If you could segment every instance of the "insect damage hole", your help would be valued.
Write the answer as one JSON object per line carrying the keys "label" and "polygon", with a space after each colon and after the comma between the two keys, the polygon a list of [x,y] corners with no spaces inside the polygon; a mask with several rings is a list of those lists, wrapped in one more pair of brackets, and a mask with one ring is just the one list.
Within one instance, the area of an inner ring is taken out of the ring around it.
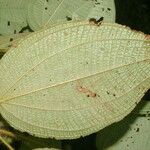
{"label": "insect damage hole", "polygon": [[13,38],[10,38],[10,42],[13,41]]}
{"label": "insect damage hole", "polygon": [[67,21],[71,21],[73,19],[71,17],[67,16],[66,17]]}
{"label": "insect damage hole", "polygon": [[102,22],[104,19],[104,17],[100,17],[97,21],[95,18],[90,18],[89,21],[90,24],[100,26]]}

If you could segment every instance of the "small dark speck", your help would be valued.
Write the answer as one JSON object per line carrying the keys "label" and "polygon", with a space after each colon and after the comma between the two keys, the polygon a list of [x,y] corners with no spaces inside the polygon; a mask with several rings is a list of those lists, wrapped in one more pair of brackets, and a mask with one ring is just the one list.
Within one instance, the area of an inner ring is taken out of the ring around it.
{"label": "small dark speck", "polygon": [[99,97],[100,97],[100,95],[96,95]]}
{"label": "small dark speck", "polygon": [[113,94],[114,98],[116,95],[117,94]]}
{"label": "small dark speck", "polygon": [[126,146],[129,147],[129,145]]}
{"label": "small dark speck", "polygon": [[14,34],[16,34],[16,30],[14,30]]}
{"label": "small dark speck", "polygon": [[107,91],[106,90],[107,94],[111,94]]}
{"label": "small dark speck", "polygon": [[46,0],[47,3],[49,0]]}
{"label": "small dark speck", "polygon": [[88,64],[88,62],[85,63]]}
{"label": "small dark speck", "polygon": [[109,11],[112,9],[108,8],[106,9]]}
{"label": "small dark speck", "polygon": [[86,96],[89,97],[89,95]]}
{"label": "small dark speck", "polygon": [[45,94],[42,95],[45,96]]}
{"label": "small dark speck", "polygon": [[10,38],[10,41],[13,41],[13,38]]}
{"label": "small dark speck", "polygon": [[10,21],[9,22],[8,20],[7,25],[10,26]]}
{"label": "small dark speck", "polygon": [[150,118],[146,119],[149,120],[150,120]]}
{"label": "small dark speck", "polygon": [[70,17],[66,16],[67,21],[69,21],[73,19]]}
{"label": "small dark speck", "polygon": [[101,17],[96,21],[99,22],[103,21],[104,17]]}
{"label": "small dark speck", "polygon": [[134,143],[134,141],[131,142]]}
{"label": "small dark speck", "polygon": [[139,128],[138,129],[137,127],[136,132],[139,132]]}
{"label": "small dark speck", "polygon": [[45,10],[47,10],[47,7],[45,7]]}
{"label": "small dark speck", "polygon": [[15,88],[14,91],[16,90]]}
{"label": "small dark speck", "polygon": [[104,11],[104,8],[102,8],[102,11]]}

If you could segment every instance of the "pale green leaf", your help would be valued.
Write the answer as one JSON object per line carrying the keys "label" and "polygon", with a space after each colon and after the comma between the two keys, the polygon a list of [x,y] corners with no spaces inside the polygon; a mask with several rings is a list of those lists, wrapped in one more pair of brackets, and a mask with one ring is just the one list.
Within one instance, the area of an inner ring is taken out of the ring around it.
{"label": "pale green leaf", "polygon": [[27,5],[29,0],[0,0],[0,34],[11,34],[18,33],[23,27],[27,26],[26,17]]}
{"label": "pale green leaf", "polygon": [[27,35],[30,33],[18,33],[20,34],[16,34],[8,35],[0,36],[0,52],[7,52],[10,48],[11,47],[16,47],[19,41]]}
{"label": "pale green leaf", "polygon": [[149,140],[150,136],[150,117],[140,117],[133,115],[131,115],[129,116],[120,122],[112,125],[111,126],[106,128],[97,134],[96,143],[98,150],[104,150],[102,149],[109,150],[149,150],[150,144]]}
{"label": "pale green leaf", "polygon": [[58,139],[70,139],[77,138],[81,136],[86,136],[122,119],[134,109],[136,105],[141,99],[146,91],[150,88],[150,41],[148,37],[142,33],[130,30],[129,28],[116,24],[102,23],[100,26],[91,22],[70,22],[62,24],[37,32],[33,33],[20,42],[16,48],[11,48],[1,60],[0,63],[0,111],[3,117],[15,128],[21,131],[26,131],[33,135],[40,137],[54,137]]}
{"label": "pale green leaf", "polygon": [[28,7],[28,11],[27,20],[30,26],[33,30],[37,30],[37,29],[41,28],[46,25],[47,26],[57,21],[63,21],[79,19],[86,20],[84,19],[94,18],[98,20],[99,19],[102,17],[104,17],[104,21],[109,22],[115,22],[115,7],[114,0],[99,0],[95,1],[91,0],[46,0],[30,0]]}

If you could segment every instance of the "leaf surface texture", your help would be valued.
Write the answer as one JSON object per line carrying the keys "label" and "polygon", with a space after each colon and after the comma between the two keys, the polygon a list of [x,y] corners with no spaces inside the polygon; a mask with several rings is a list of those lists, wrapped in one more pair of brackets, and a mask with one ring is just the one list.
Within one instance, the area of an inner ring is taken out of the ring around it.
{"label": "leaf surface texture", "polygon": [[145,34],[133,31],[126,27],[117,24],[103,23],[99,25],[84,21],[82,22],[71,22],[58,25],[30,34],[23,39],[16,48],[11,48],[1,60],[0,63],[0,111],[3,117],[15,128],[19,130],[28,132],[39,137],[54,137],[57,139],[71,139],[83,136],[88,135],[124,118],[128,114],[129,114],[140,100],[144,94],[150,87],[150,41]]}

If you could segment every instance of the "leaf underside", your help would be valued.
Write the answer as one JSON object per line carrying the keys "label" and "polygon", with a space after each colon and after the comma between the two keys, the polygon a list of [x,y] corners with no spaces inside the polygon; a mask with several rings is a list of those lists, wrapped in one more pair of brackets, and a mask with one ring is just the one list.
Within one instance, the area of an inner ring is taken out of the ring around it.
{"label": "leaf underside", "polygon": [[3,117],[15,128],[21,131],[26,131],[33,135],[44,138],[49,137],[53,137],[57,139],[74,139],[81,136],[85,136],[98,131],[107,126],[122,119],[133,110],[136,105],[150,86],[150,41],[145,34],[133,31],[126,27],[116,24],[103,23],[99,25],[89,22],[84,21],[82,22],[70,22],[62,24],[30,34],[21,41],[16,48],[11,48],[0,61],[0,111]]}
{"label": "leaf underside", "polygon": [[10,34],[19,33],[19,32],[23,27],[27,26],[26,17],[27,11],[26,13],[27,7],[27,5],[29,0],[1,0],[0,3],[0,34]]}

